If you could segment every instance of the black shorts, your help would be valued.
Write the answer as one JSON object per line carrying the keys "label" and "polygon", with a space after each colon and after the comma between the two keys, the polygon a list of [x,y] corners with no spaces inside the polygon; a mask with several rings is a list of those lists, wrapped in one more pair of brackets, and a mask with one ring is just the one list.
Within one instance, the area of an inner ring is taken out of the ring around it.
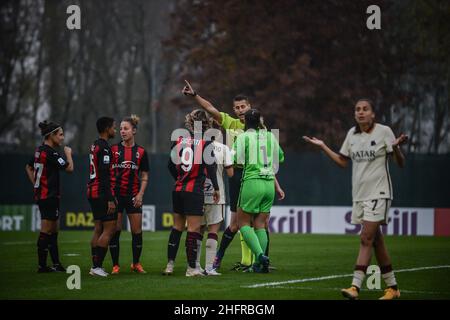
{"label": "black shorts", "polygon": [[237,205],[239,197],[242,176],[243,172],[243,168],[234,168],[234,175],[229,179],[229,183],[230,205],[230,211],[232,212],[236,212],[237,210]]}
{"label": "black shorts", "polygon": [[142,207],[136,208],[133,204],[133,197],[131,196],[119,196],[117,197],[118,205],[118,212],[122,214],[125,210],[127,214],[142,214]]}
{"label": "black shorts", "polygon": [[112,214],[107,214],[108,210],[108,202],[106,199],[100,198],[96,198],[98,199],[88,199],[92,209],[93,217],[94,215],[94,220],[99,220],[103,222],[117,220],[117,210]]}
{"label": "black shorts", "polygon": [[178,214],[185,215],[203,216],[204,212],[204,195],[190,192],[179,192],[173,191],[172,195],[173,203],[173,212]]}
{"label": "black shorts", "polygon": [[58,220],[59,216],[59,205],[60,203],[59,198],[48,198],[41,200],[37,201],[37,204],[39,208],[42,221],[43,220],[49,220],[54,221]]}

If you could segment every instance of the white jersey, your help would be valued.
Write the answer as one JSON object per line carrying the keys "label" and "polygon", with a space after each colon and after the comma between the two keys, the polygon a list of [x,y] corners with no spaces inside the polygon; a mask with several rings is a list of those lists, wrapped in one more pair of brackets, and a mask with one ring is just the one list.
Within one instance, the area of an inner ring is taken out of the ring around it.
{"label": "white jersey", "polygon": [[[219,187],[220,195],[220,199],[218,204],[225,204],[225,187],[223,178],[223,174],[224,168],[228,168],[233,165],[231,153],[230,149],[225,145],[215,141],[213,141],[214,150],[214,154],[216,159],[217,169],[217,179]],[[205,182],[204,192],[205,197],[204,204],[214,204],[213,195],[214,189],[211,181],[208,177]]]}
{"label": "white jersey", "polygon": [[390,127],[375,123],[371,133],[361,132],[354,127],[349,130],[340,150],[340,154],[352,160],[352,193],[353,201],[362,201],[378,199],[393,199],[393,194],[391,180],[389,172],[387,155],[393,152],[392,144],[396,139]]}

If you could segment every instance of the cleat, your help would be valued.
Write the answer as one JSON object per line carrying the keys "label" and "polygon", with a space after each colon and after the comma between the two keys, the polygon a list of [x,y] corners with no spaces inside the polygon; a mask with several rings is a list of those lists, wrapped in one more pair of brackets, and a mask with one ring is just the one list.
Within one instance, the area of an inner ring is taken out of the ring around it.
{"label": "cleat", "polygon": [[169,261],[165,269],[162,273],[162,275],[166,275],[169,276],[173,274],[174,264],[174,262],[173,261]]}
{"label": "cleat", "polygon": [[392,300],[400,297],[400,291],[392,288],[387,288],[386,290],[385,288],[384,295],[378,300]]}
{"label": "cleat", "polygon": [[108,273],[102,268],[96,267],[98,268],[91,268],[89,274],[94,276],[107,277],[108,275]]}
{"label": "cleat", "polygon": [[219,258],[220,257],[216,255],[216,257],[214,259],[213,265],[213,269],[218,270],[219,270],[221,265],[221,260],[223,259]]}
{"label": "cleat", "polygon": [[119,274],[120,270],[120,266],[118,265],[114,265],[112,269],[111,275],[115,275]]}
{"label": "cleat", "polygon": [[251,264],[250,266],[242,264],[243,263],[238,262],[229,270],[234,271],[243,271],[251,267]]}
{"label": "cleat", "polygon": [[39,265],[37,272],[38,273],[48,273],[55,272],[55,270],[54,269],[47,266],[42,267],[40,266]]}
{"label": "cleat", "polygon": [[138,273],[143,274],[147,273],[143,268],[141,264],[142,263],[138,263],[134,264],[131,264],[131,271],[134,272]]}
{"label": "cleat", "polygon": [[205,270],[204,273],[206,276],[218,276],[222,274],[220,273],[218,273],[215,269],[211,269],[209,270]]}
{"label": "cleat", "polygon": [[269,272],[269,268],[270,262],[269,257],[265,256],[266,255],[261,254],[258,259],[260,263],[261,267],[261,272],[263,273],[267,273]]}
{"label": "cleat", "polygon": [[199,262],[197,265],[196,263],[196,269],[200,270],[202,273],[205,273],[205,269],[202,268]]}
{"label": "cleat", "polygon": [[193,277],[200,276],[204,276],[204,272],[203,274],[199,269],[195,268],[192,268],[188,266],[187,270],[186,271],[186,277]]}
{"label": "cleat", "polygon": [[355,300],[358,299],[359,293],[356,287],[354,286],[349,287],[351,288],[343,289],[341,291],[342,295],[346,298],[351,300]]}
{"label": "cleat", "polygon": [[55,272],[64,272],[65,274],[66,270],[61,264],[55,264],[51,269]]}

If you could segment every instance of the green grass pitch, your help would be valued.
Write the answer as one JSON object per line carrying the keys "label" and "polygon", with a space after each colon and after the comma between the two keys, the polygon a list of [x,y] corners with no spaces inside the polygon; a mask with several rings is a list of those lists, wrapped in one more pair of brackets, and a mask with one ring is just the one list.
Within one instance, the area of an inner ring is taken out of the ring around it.
{"label": "green grass pitch", "polygon": [[[168,232],[144,232],[144,244],[142,262],[148,273],[144,275],[131,273],[129,269],[131,257],[131,233],[123,232],[121,238],[121,274],[104,278],[93,277],[88,274],[90,266],[90,243],[91,231],[61,231],[59,237],[61,259],[64,265],[79,265],[81,269],[81,290],[69,290],[66,286],[68,273],[36,274],[36,245],[37,233],[27,232],[0,232],[0,299],[200,299],[343,299],[338,289],[349,286],[351,278],[345,274],[351,274],[358,250],[359,238],[355,236],[272,234],[270,253],[272,264],[278,269],[268,274],[250,274],[228,270],[234,263],[240,260],[240,245],[238,235],[231,245],[222,264],[222,276],[216,277],[188,278],[184,276],[186,263],[183,234],[173,277],[162,276],[161,272],[166,263],[166,251]],[[436,237],[385,237],[395,270],[405,270],[396,274],[402,295],[400,299],[450,299],[450,238]],[[376,299],[381,296],[383,290],[368,290],[364,284],[360,299]],[[247,286],[278,281],[279,284],[267,287],[245,288]],[[111,260],[108,252],[104,265],[107,271],[111,271]],[[430,269],[408,270],[414,268],[432,267],[443,266],[442,268]],[[285,283],[291,280],[302,280],[292,283]],[[336,274],[336,278],[325,278]]]}

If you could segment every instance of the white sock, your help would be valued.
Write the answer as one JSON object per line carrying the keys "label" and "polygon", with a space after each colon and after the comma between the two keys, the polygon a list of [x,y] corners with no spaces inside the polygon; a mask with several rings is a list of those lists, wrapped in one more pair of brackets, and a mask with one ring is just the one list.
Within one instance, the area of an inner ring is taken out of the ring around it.
{"label": "white sock", "polygon": [[383,278],[385,282],[388,287],[396,286],[397,284],[394,273],[394,271],[392,271],[382,274],[382,278]]}
{"label": "white sock", "polygon": [[365,273],[363,271],[359,270],[355,270],[354,273],[353,277],[352,286],[357,286],[355,287],[360,288],[362,287],[362,283],[365,277]]}
{"label": "white sock", "polygon": [[208,238],[206,242],[205,262],[205,268],[206,270],[210,270],[213,269],[213,264],[217,249],[218,243],[218,241],[214,239],[210,238]]}
{"label": "white sock", "polygon": [[201,261],[201,253],[202,245],[202,241],[198,240],[197,241],[197,253],[196,264],[196,268],[201,268],[200,259]]}

